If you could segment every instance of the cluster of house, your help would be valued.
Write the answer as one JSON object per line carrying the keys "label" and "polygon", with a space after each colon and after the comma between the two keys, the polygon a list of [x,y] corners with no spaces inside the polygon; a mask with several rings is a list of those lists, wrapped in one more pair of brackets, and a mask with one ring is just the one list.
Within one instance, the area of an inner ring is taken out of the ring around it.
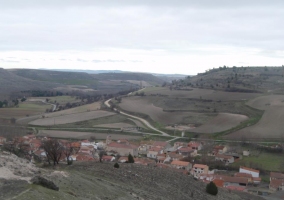
{"label": "cluster of house", "polygon": [[232,176],[216,174],[214,174],[214,171],[208,171],[208,173],[201,173],[194,176],[204,182],[209,182],[213,181],[218,187],[223,187],[231,190],[235,190],[242,191],[246,189],[248,185],[256,185],[260,183],[261,182],[261,178],[259,176],[259,170],[254,169],[241,166],[239,169],[239,172],[236,173]]}
{"label": "cluster of house", "polygon": [[[134,158],[134,163],[144,165],[151,165],[163,168],[170,168],[186,174],[190,174],[196,179],[206,182],[212,181],[219,187],[223,187],[232,190],[245,191],[248,185],[256,185],[260,183],[259,170],[245,167],[240,167],[238,172],[232,176],[217,174],[215,174],[215,169],[210,171],[207,165],[193,163],[187,158],[199,155],[198,153],[203,147],[202,143],[193,141],[188,143],[180,142],[175,142],[172,147],[168,142],[158,141],[144,141],[138,145],[138,143],[134,144],[125,139],[121,139],[116,141],[112,140],[111,136],[107,136],[106,141],[97,143],[86,140],[71,142],[67,140],[59,140],[63,146],[68,144],[74,150],[70,156],[75,161],[91,161],[100,159],[104,162],[116,162],[123,163],[128,162],[128,155],[131,154]],[[44,149],[41,148],[43,138],[40,139],[33,135],[22,136],[17,138],[17,143],[27,151],[31,155],[44,159],[46,156]],[[227,146],[216,146],[207,154],[210,156],[215,156],[215,161],[221,161],[227,164],[233,163],[244,156],[248,156],[250,151],[244,151],[242,155],[228,152]],[[284,174],[273,172],[271,172],[269,189],[276,191],[279,190],[284,190]],[[4,137],[0,137],[0,146],[6,143],[8,143]],[[66,161],[66,156],[62,155],[61,161]]]}

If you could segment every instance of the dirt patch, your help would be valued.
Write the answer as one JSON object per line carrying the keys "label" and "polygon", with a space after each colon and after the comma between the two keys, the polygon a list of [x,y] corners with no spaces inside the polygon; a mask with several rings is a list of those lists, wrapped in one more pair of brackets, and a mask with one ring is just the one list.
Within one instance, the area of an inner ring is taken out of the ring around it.
{"label": "dirt patch", "polygon": [[104,111],[99,110],[97,111],[93,111],[80,113],[74,114],[66,115],[55,117],[39,119],[33,121],[28,124],[32,125],[45,126],[50,126],[60,124],[64,124],[77,122],[104,117],[112,115],[116,114],[115,113]]}
{"label": "dirt patch", "polygon": [[121,138],[126,139],[133,140],[143,138],[140,136],[127,135],[116,133],[101,133],[83,132],[64,131],[46,130],[41,130],[38,135],[41,136],[51,137],[56,138],[62,138],[81,139],[88,139],[92,136],[99,140],[104,140],[109,134],[114,140],[123,139]]}

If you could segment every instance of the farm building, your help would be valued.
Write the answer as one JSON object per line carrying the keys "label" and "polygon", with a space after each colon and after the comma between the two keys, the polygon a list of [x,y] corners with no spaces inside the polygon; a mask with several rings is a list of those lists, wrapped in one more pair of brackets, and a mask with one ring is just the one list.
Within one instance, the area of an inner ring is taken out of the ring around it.
{"label": "farm building", "polygon": [[241,173],[245,173],[253,175],[252,176],[252,177],[256,178],[254,177],[259,177],[259,170],[256,170],[254,169],[241,166],[239,169],[240,174]]}

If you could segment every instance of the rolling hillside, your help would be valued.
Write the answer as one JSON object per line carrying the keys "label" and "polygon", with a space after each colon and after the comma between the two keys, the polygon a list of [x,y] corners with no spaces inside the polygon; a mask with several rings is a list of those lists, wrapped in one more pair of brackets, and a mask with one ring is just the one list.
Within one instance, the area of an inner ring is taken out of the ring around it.
{"label": "rolling hillside", "polygon": [[221,68],[213,69],[209,70],[204,73],[199,73],[197,76],[189,77],[174,82],[173,87],[180,88],[189,86],[193,87],[202,88],[208,88],[216,90],[222,90],[230,92],[236,92],[259,93],[271,93],[284,94],[284,76],[283,78],[284,71],[284,67],[234,67],[230,68],[226,67],[219,67]]}
{"label": "rolling hillside", "polygon": [[60,85],[55,83],[50,82],[48,83],[40,81],[28,79],[28,78],[23,77],[11,72],[11,71],[0,68],[0,89],[1,99],[5,99],[5,98],[9,97],[10,94],[14,92],[18,92],[26,90],[47,90],[52,89]]}
{"label": "rolling hillside", "polygon": [[26,69],[14,69],[9,71],[19,76],[30,79],[40,81],[50,82],[63,84],[68,85],[84,85],[94,87],[97,85],[97,80],[95,79],[90,75],[86,73],[78,72],[63,72],[46,70]]}
{"label": "rolling hillside", "polygon": [[116,80],[127,81],[132,80],[139,81],[143,81],[147,82],[152,85],[161,85],[163,82],[163,80],[151,74],[145,73],[102,73],[98,74],[92,74],[93,77],[99,80]]}

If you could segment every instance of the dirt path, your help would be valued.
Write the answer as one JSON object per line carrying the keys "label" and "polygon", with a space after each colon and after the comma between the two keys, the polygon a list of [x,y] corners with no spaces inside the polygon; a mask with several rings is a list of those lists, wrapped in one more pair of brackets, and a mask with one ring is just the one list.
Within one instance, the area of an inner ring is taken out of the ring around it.
{"label": "dirt path", "polygon": [[[160,133],[164,136],[168,136],[170,135],[153,127],[149,122],[142,118],[137,117],[126,113],[118,110],[115,107],[114,109],[115,111],[119,111],[121,113],[119,114],[125,115],[132,118],[136,119],[140,121],[144,124],[149,128],[155,131]],[[110,103],[111,99],[108,100],[103,103],[108,107],[110,107],[109,101]]]}

